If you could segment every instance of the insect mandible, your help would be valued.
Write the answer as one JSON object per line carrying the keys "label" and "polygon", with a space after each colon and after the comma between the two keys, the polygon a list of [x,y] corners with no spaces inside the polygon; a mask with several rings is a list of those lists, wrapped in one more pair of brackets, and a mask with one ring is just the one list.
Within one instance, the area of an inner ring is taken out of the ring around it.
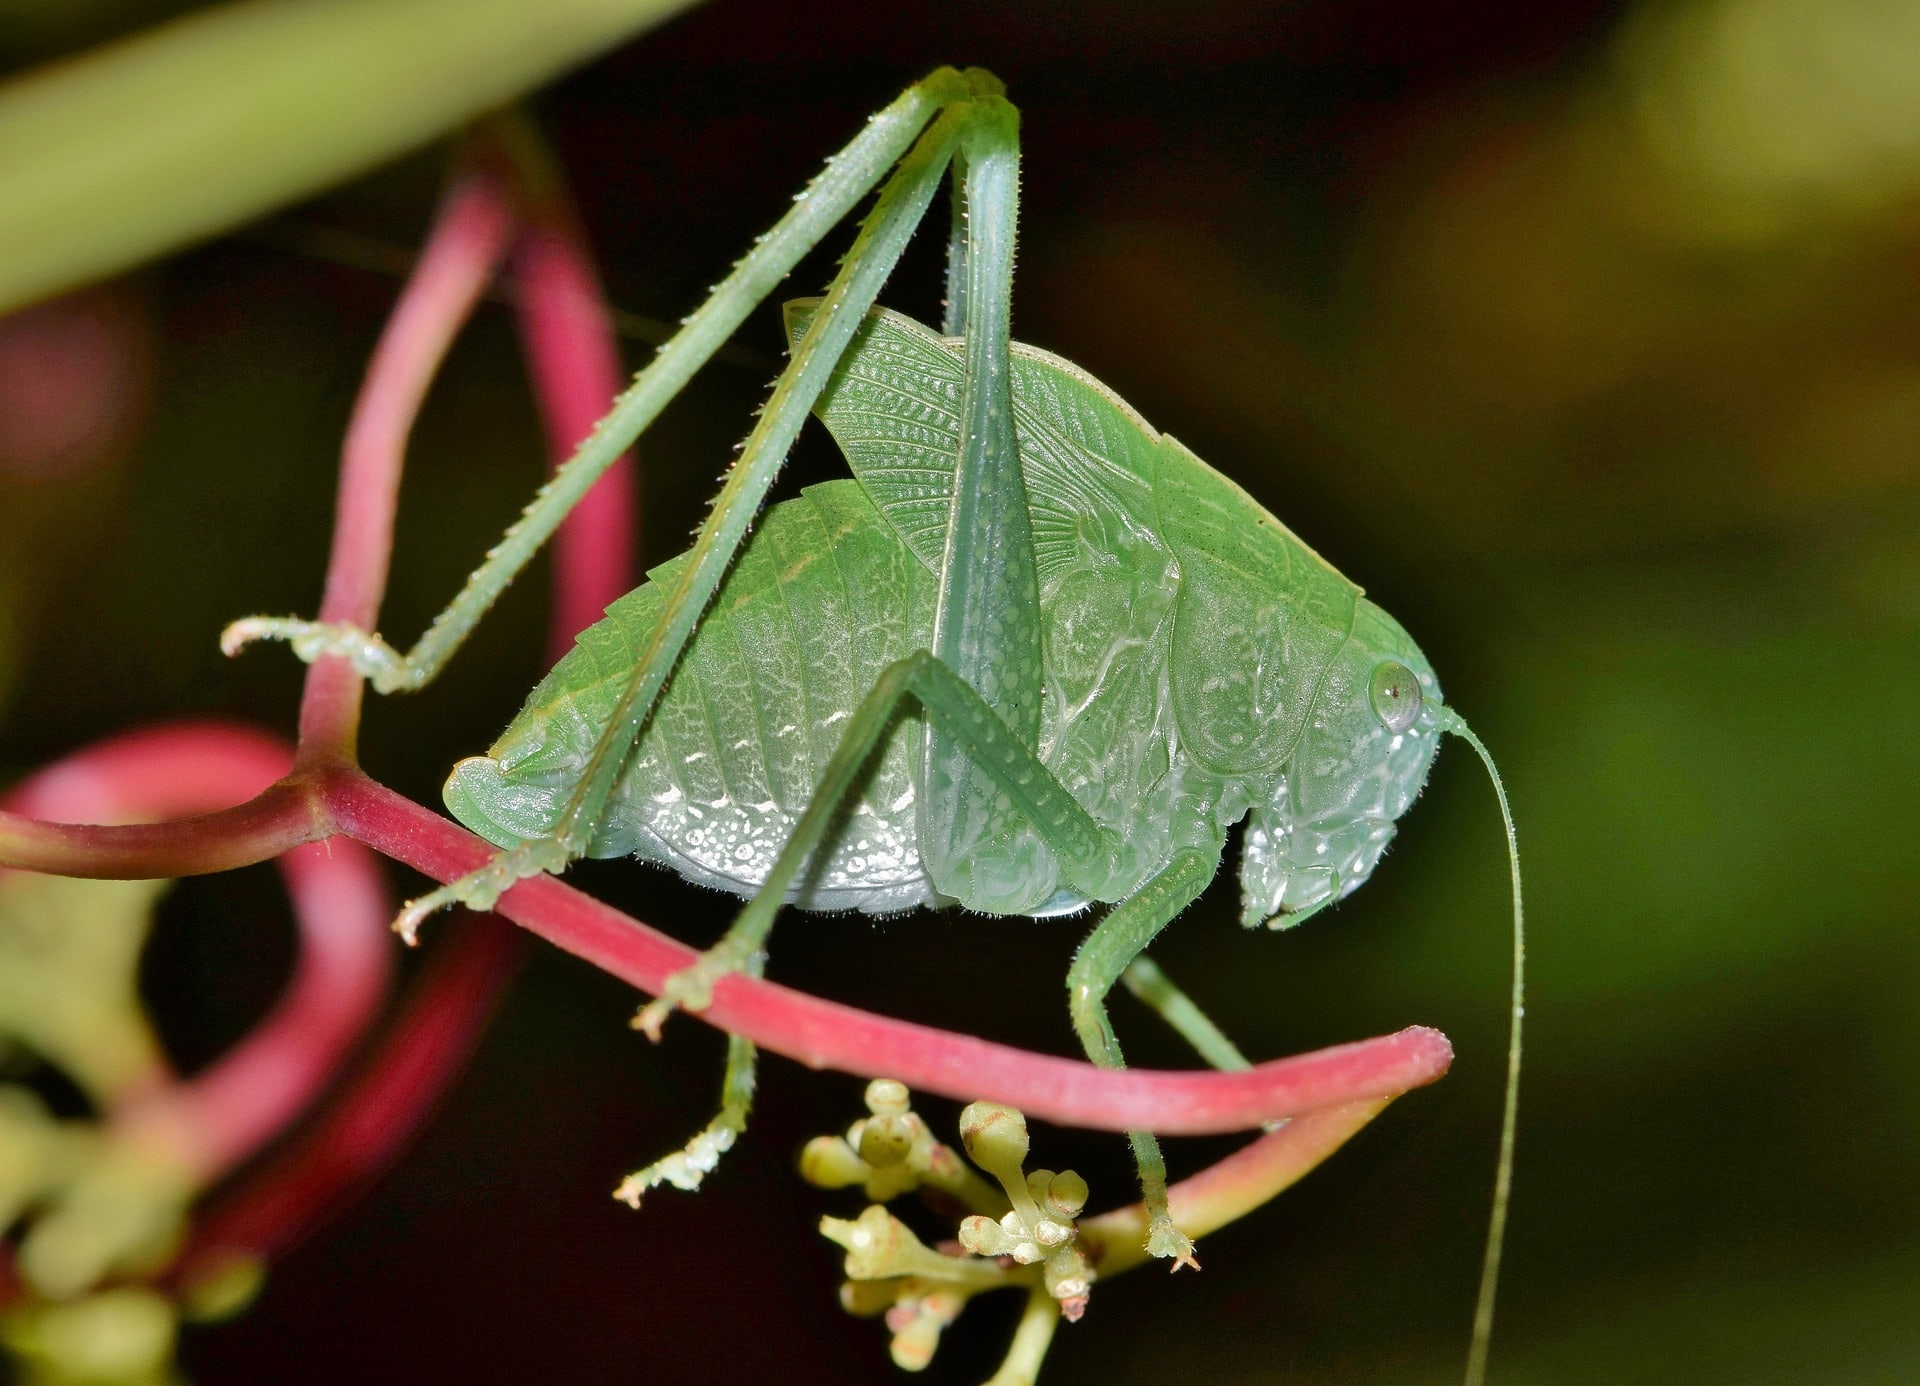
{"label": "insect mandible", "polygon": [[[1009,341],[1018,169],[1018,115],[990,73],[939,69],[872,118],[664,347],[406,655],[369,632],[287,618],[244,619],[222,637],[229,651],[260,637],[289,641],[303,659],[344,655],[383,693],[425,685],[580,497],[803,256],[892,170],[824,299],[787,305],[792,355],[689,552],[661,566],[576,641],[487,756],[461,762],[445,789],[454,816],[503,850],[483,869],[411,903],[396,923],[409,938],[428,913],[452,902],[488,909],[512,883],[587,856],[638,855],[750,898],[732,930],[641,1014],[653,1031],[673,1008],[702,1008],[720,976],[758,971],[779,906],[886,913],[956,903],[981,912],[1045,916],[1109,905],[1078,951],[1068,978],[1070,1018],[1091,1060],[1122,1065],[1104,999],[1123,973],[1218,872],[1230,827],[1246,820],[1240,871],[1244,924],[1292,925],[1365,882],[1426,777],[1443,731],[1485,749],[1441,698],[1432,667],[1400,625],[1240,489],[1068,361]],[[950,168],[953,207],[941,332],[872,305]],[[718,1118],[686,1149],[629,1180],[630,1196],[660,1180],[693,1185],[745,1124],[754,1046],[734,1038]],[[1519,1051],[1520,878],[1513,856],[1516,972],[1508,1099],[1469,1380],[1482,1371],[1510,1175]],[[759,513],[770,484],[810,410],[823,418],[854,472]],[[1133,1132],[1154,1253],[1190,1264],[1193,1248],[1168,1214],[1165,1165],[1151,1133]]]}

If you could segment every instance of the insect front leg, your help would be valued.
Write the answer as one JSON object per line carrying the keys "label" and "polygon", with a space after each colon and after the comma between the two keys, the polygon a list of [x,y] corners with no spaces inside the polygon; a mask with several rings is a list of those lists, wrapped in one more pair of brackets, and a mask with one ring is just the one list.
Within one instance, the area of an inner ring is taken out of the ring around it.
{"label": "insect front leg", "polygon": [[[1190,847],[1177,852],[1166,868],[1108,913],[1081,945],[1068,974],[1069,1009],[1084,1049],[1095,1063],[1117,1068],[1125,1065],[1104,1002],[1113,985],[1160,932],[1200,894],[1219,869],[1220,847],[1207,851]],[[1140,1174],[1149,1222],[1148,1247],[1150,1254],[1197,1267],[1192,1241],[1174,1226],[1168,1206],[1165,1163],[1156,1138],[1148,1131],[1129,1132]]]}
{"label": "insect front leg", "polygon": [[771,231],[759,240],[659,352],[570,459],[538,492],[536,497],[418,642],[403,654],[370,631],[294,618],[253,617],[232,623],[221,641],[229,655],[255,640],[287,640],[307,663],[328,656],[344,657],[381,692],[411,691],[431,681],[498,597],[594,484],[785,277],[906,155],[934,116],[966,98],[978,78],[943,67],[902,94],[831,160]]}

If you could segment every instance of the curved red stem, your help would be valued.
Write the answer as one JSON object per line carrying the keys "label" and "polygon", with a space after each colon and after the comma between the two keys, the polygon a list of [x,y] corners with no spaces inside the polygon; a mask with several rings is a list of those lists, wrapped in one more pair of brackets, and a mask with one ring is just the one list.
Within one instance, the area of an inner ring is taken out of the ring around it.
{"label": "curved red stem", "polygon": [[[507,248],[513,227],[512,200],[491,165],[462,170],[446,193],[424,249],[375,348],[344,439],[335,528],[319,619],[375,630],[392,551],[395,512],[407,438],[423,398],[454,337],[481,298]],[[343,659],[321,659],[308,674],[302,703],[299,740],[301,756],[352,753],[362,697],[362,682]]]}
{"label": "curved red stem", "polygon": [[[297,919],[300,953],[286,992],[267,1017],[224,1057],[192,1079],[143,1089],[111,1114],[115,1129],[166,1150],[203,1185],[219,1177],[252,1153],[306,1105],[324,1084],[377,1010],[392,967],[385,924],[392,907],[373,855],[356,842],[296,845],[279,859]],[[259,804],[262,785],[279,787],[293,756],[285,744],[250,729],[212,722],[189,722],[124,734],[80,751],[15,787],[8,804],[40,818],[107,821],[187,814],[248,797]],[[166,825],[178,829],[222,816],[217,813]],[[126,834],[124,826],[97,831]]]}
{"label": "curved red stem", "polygon": [[[1396,1094],[1440,1078],[1452,1060],[1446,1036],[1423,1027],[1226,1073],[1106,1069],[876,1015],[736,974],[722,981],[700,1019],[809,1066],[898,1079],[913,1088],[967,1100],[990,1096],[1043,1119],[1099,1130],[1153,1129],[1169,1136],[1249,1130],[1278,1117],[1344,1102]],[[695,961],[694,950],[549,877],[520,882],[500,900],[496,910],[546,940],[655,995],[668,976]],[[339,829],[443,882],[483,865],[493,849],[480,839],[355,771],[342,768],[327,775],[322,795]]]}

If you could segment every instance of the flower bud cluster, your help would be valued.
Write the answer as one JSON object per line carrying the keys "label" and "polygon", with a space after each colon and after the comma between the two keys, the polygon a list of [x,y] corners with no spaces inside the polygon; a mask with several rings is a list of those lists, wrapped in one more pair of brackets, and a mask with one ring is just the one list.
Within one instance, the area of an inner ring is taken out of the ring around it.
{"label": "flower bud cluster", "polygon": [[1085,1207],[1089,1191],[1084,1180],[1074,1171],[1022,1170],[1030,1142],[1024,1117],[1017,1110],[997,1104],[976,1102],[961,1114],[962,1140],[971,1159],[1001,1182],[1012,1208],[998,1220],[979,1215],[968,1217],[960,1227],[960,1241],[967,1250],[979,1256],[1005,1256],[1022,1265],[1041,1265],[1045,1286],[1069,1321],[1077,1321],[1085,1309],[1094,1276],[1092,1264],[1080,1240],[1075,1221]]}
{"label": "flower bud cluster", "polygon": [[854,1122],[845,1137],[821,1136],[809,1142],[801,1156],[801,1175],[816,1186],[828,1188],[859,1186],[875,1203],[884,1203],[931,1182],[938,1187],[948,1181],[957,1162],[951,1150],[937,1142],[924,1120],[911,1110],[909,1090],[896,1080],[879,1079],[869,1083],[865,1097],[870,1115]]}
{"label": "flower bud cluster", "polygon": [[[816,1137],[802,1154],[802,1175],[823,1188],[860,1187],[875,1203],[854,1220],[823,1218],[820,1231],[847,1251],[841,1305],[856,1316],[883,1316],[892,1334],[892,1360],[903,1369],[918,1370],[929,1364],[945,1327],[956,1320],[973,1295],[992,1289],[1027,1288],[1049,1320],[1080,1318],[1094,1275],[1075,1223],[1089,1196],[1085,1181],[1071,1171],[1022,1171],[1029,1140],[1022,1114],[997,1104],[975,1103],[962,1114],[963,1143],[972,1161],[997,1180],[1004,1195],[966,1167],[952,1149],[935,1140],[925,1122],[911,1110],[904,1085],[878,1079],[867,1088],[868,1116],[854,1123],[845,1137]],[[943,1196],[975,1210],[960,1223],[958,1243],[931,1248],[880,1204],[912,1189]],[[1038,1356],[1028,1350],[1017,1365],[1011,1356],[998,1381],[1029,1380]]]}

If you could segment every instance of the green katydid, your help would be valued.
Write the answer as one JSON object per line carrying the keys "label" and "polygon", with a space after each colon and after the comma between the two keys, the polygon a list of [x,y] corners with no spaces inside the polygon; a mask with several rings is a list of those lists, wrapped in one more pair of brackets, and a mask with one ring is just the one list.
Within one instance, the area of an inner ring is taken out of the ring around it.
{"label": "green katydid", "polygon": [[[445,793],[454,816],[503,850],[486,868],[409,904],[397,924],[407,935],[443,904],[488,908],[513,882],[586,856],[638,855],[751,898],[731,932],[640,1016],[651,1031],[676,1007],[699,1009],[728,971],[758,972],[779,906],[895,912],[926,903],[1040,917],[1111,904],[1078,951],[1067,982],[1073,1026],[1095,1063],[1122,1064],[1104,997],[1218,871],[1231,826],[1244,820],[1243,923],[1284,927],[1347,895],[1368,877],[1425,778],[1442,731],[1485,749],[1440,697],[1432,667],[1398,624],[1242,491],[1070,362],[1010,341],[1019,118],[990,74],[940,69],[872,118],[663,349],[406,656],[371,633],[279,617],[236,622],[224,643],[283,638],[305,659],[344,655],[383,692],[423,686],[585,491],[805,254],[893,169],[822,301],[788,305],[793,354],[690,550],[617,602],[543,681],[490,753],[456,767]],[[950,167],[953,187],[946,318],[939,333],[872,304]],[[629,1196],[663,1180],[691,1187],[745,1125],[754,1047],[733,1039],[719,1117],[684,1150],[629,1180]],[[1519,1052],[1520,877],[1514,857],[1515,1018],[1500,1164],[1469,1379],[1482,1372],[1510,1171]],[[855,474],[758,513],[772,479],[810,410],[825,420]],[[1155,1254],[1191,1264],[1193,1246],[1167,1215],[1165,1167],[1151,1133],[1133,1133]]]}

